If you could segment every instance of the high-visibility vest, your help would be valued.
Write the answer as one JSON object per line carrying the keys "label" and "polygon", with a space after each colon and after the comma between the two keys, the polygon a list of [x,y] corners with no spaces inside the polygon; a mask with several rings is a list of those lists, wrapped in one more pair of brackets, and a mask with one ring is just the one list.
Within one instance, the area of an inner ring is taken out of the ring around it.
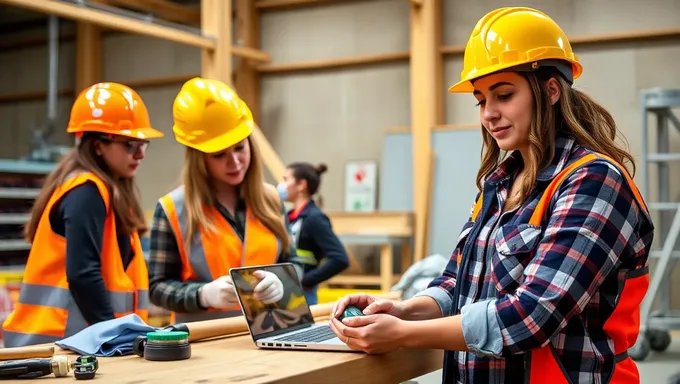
{"label": "high-visibility vest", "polygon": [[[639,372],[635,363],[627,354],[628,349],[634,345],[639,334],[640,322],[640,306],[649,286],[649,275],[647,266],[626,273],[618,303],[604,325],[604,330],[613,343],[616,365],[610,382],[616,384],[638,384],[640,380]],[[643,198],[632,179],[624,167],[608,156],[597,153],[591,153],[580,158],[564,169],[553,179],[544,192],[529,220],[529,224],[540,227],[544,220],[550,201],[558,190],[562,182],[578,168],[598,159],[605,160],[615,166],[624,176],[633,193],[634,197],[644,212],[648,217],[648,210]],[[541,348],[532,350],[529,371],[529,384],[568,384],[567,376],[556,359],[549,343]],[[482,195],[481,193],[471,214],[473,223],[481,211],[482,203]],[[458,265],[462,261],[462,254],[458,253]]]}
{"label": "high-visibility vest", "polygon": [[144,321],[148,321],[148,271],[138,234],[131,235],[131,246],[135,255],[125,270],[117,239],[116,223],[108,188],[102,180],[92,173],[83,172],[74,174],[55,190],[42,213],[27,261],[22,282],[19,298],[14,310],[3,324],[3,339],[6,347],[12,347],[54,342],[70,336],[84,329],[88,326],[70,293],[66,273],[66,239],[54,233],[50,223],[50,213],[53,207],[67,192],[84,183],[90,181],[95,183],[104,201],[107,215],[104,225],[101,253],[101,272],[116,318],[135,313]]}
{"label": "high-visibility vest", "polygon": [[[254,266],[274,264],[281,250],[281,241],[265,226],[254,215],[251,210],[247,208],[245,228],[245,238],[243,242],[229,223],[216,207],[204,207],[204,211],[215,225],[215,233],[200,227],[191,240],[190,251],[186,250],[185,236],[187,232],[187,216],[185,212],[185,194],[184,187],[180,186],[161,198],[160,203],[163,208],[175,237],[183,266],[182,281],[187,282],[210,282],[222,276],[228,276],[231,268],[246,266]],[[242,315],[240,306],[236,305],[232,308],[222,310],[212,309],[196,313],[172,313],[171,323],[197,321]]]}

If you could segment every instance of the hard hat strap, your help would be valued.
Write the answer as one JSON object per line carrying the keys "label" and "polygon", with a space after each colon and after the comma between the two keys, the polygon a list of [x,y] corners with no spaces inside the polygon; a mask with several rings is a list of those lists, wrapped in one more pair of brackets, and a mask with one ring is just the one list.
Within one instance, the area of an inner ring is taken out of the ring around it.
{"label": "hard hat strap", "polygon": [[553,68],[571,85],[573,84],[573,72],[571,63],[565,60],[555,59],[547,59],[523,64],[509,68],[505,71],[532,72],[536,71],[540,68],[548,67]]}

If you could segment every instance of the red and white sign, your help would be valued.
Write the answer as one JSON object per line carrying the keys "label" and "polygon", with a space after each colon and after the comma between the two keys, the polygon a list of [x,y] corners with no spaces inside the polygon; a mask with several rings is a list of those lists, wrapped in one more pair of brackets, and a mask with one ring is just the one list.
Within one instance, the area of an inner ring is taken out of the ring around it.
{"label": "red and white sign", "polygon": [[351,161],[346,164],[345,175],[345,211],[354,212],[372,212],[376,210],[377,182],[377,162],[370,160],[358,160],[356,161]]}

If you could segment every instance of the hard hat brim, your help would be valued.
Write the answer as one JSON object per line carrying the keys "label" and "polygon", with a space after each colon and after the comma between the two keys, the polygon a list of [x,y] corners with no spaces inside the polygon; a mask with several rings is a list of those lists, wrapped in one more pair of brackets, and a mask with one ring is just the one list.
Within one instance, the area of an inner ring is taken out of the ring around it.
{"label": "hard hat brim", "polygon": [[[252,134],[254,123],[251,121],[241,123],[236,129],[227,131],[223,134],[211,139],[198,144],[189,142],[175,135],[176,141],[181,144],[192,148],[204,153],[217,153],[225,150],[233,146],[247,138]],[[173,130],[177,130],[177,127],[173,127]]]}
{"label": "hard hat brim", "polygon": [[132,130],[126,130],[110,129],[104,126],[94,123],[90,124],[86,124],[73,128],[69,127],[66,133],[76,133],[95,132],[119,136],[127,137],[135,139],[145,140],[164,137],[164,133],[151,127],[131,129]]}

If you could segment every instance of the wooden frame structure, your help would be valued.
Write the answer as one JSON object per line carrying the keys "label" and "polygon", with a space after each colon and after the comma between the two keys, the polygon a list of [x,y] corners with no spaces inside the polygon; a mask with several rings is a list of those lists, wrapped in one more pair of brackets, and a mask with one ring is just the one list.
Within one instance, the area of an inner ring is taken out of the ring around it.
{"label": "wooden frame structure", "polygon": [[[251,107],[258,122],[260,114],[259,79],[262,75],[345,68],[394,62],[411,61],[411,105],[412,119],[410,127],[396,129],[411,132],[413,137],[415,239],[414,260],[419,261],[427,252],[430,191],[433,160],[430,138],[431,129],[477,129],[479,124],[445,125],[443,93],[441,87],[443,80],[443,60],[444,56],[461,55],[465,46],[443,46],[441,42],[442,30],[442,0],[410,0],[411,47],[409,51],[330,60],[282,64],[271,63],[271,56],[259,49],[259,14],[295,7],[316,6],[357,0],[237,0],[232,11],[230,1],[218,0],[202,0],[200,11],[163,0],[89,0],[112,6],[125,6],[144,11],[152,10],[170,21],[193,24],[200,23],[201,33],[197,34],[97,10],[88,9],[53,0],[0,0],[3,3],[78,21],[77,31],[61,38],[76,39],[77,75],[75,89],[61,89],[59,94],[73,94],[101,78],[101,36],[105,29],[146,35],[200,47],[202,51],[202,76],[209,77],[232,83]],[[680,39],[680,27],[663,29],[571,37],[574,46],[587,46]],[[284,165],[260,130],[256,129],[254,137],[263,154],[266,166],[275,178],[280,178],[284,170]],[[181,84],[198,73],[132,82],[128,84],[137,88]],[[25,94],[0,95],[0,104],[19,101],[45,99],[45,91]],[[237,23],[237,36],[242,45],[232,44],[232,15]],[[15,48],[23,43],[0,43],[0,50]],[[232,77],[231,55],[237,56],[239,60]],[[22,44],[40,44],[40,38]]]}

